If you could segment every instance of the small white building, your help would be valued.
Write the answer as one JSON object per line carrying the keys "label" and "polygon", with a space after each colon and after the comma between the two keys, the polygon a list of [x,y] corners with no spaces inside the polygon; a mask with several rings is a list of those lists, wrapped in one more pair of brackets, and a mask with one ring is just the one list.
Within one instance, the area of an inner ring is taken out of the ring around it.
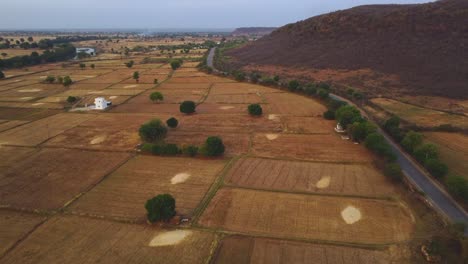
{"label": "small white building", "polygon": [[80,53],[85,53],[91,56],[95,56],[96,54],[95,49],[93,48],[76,48],[76,52],[77,54]]}
{"label": "small white building", "polygon": [[346,131],[346,129],[345,131],[340,123],[338,123],[334,129],[337,133],[345,133]]}
{"label": "small white building", "polygon": [[107,108],[108,106],[112,104],[112,102],[106,100],[105,98],[101,97],[97,97],[94,102],[96,111],[97,110],[103,110]]}

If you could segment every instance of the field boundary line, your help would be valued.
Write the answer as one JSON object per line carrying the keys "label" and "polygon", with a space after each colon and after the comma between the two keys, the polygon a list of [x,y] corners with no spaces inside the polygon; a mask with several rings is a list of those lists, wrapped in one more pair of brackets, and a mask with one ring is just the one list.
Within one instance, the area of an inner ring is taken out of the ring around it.
{"label": "field boundary line", "polygon": [[194,211],[192,219],[192,223],[191,226],[197,225],[199,223],[197,223],[199,218],[208,206],[209,203],[213,198],[219,189],[223,186],[224,182],[224,179],[226,175],[233,166],[242,156],[243,155],[239,156],[236,156],[230,159],[221,171],[220,171],[218,176],[202,200]]}

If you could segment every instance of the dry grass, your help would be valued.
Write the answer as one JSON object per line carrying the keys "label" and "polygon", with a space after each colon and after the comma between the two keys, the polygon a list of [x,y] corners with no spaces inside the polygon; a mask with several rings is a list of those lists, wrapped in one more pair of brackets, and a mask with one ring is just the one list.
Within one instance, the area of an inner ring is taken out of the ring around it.
{"label": "dry grass", "polygon": [[297,95],[289,93],[269,93],[264,95],[267,101],[271,107],[271,112],[277,114],[289,115],[298,116],[322,116],[323,112],[327,110],[325,106],[312,99]]}
{"label": "dry grass", "polygon": [[[226,230],[244,233],[290,238],[372,244],[382,244],[400,242],[410,239],[413,228],[409,211],[395,202],[374,200],[290,194],[239,189],[225,188],[219,190],[200,219],[199,224],[212,228],[221,228]],[[363,215],[361,220],[351,225],[346,224],[341,215],[341,211],[350,205],[359,209]]]}

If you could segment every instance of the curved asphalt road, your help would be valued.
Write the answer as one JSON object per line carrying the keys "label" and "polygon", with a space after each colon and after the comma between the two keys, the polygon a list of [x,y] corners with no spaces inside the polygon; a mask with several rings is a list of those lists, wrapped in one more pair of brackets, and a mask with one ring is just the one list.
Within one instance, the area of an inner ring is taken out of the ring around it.
{"label": "curved asphalt road", "polygon": [[[462,222],[468,225],[468,214],[445,190],[428,175],[420,169],[410,157],[401,149],[398,146],[384,131],[379,128],[379,132],[383,135],[390,145],[392,149],[397,156],[397,161],[401,167],[408,179],[414,184],[423,192],[426,194],[426,197],[437,210],[448,218],[451,222]],[[212,48],[207,58],[207,65],[217,71],[213,65],[213,60],[216,48]],[[336,95],[332,94],[330,96],[335,99],[345,101],[357,107],[355,104],[346,99]],[[468,227],[465,231],[466,236],[468,233]],[[360,111],[365,115],[366,112]]]}

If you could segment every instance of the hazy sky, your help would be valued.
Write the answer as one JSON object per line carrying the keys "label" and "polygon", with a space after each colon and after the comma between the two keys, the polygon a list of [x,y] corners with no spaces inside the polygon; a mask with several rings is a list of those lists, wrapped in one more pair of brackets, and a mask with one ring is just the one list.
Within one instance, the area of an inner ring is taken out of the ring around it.
{"label": "hazy sky", "polygon": [[89,28],[233,28],[245,26],[279,26],[320,14],[365,4],[397,3],[401,4],[431,2],[427,0],[274,0],[169,0],[163,1],[155,0],[20,0],[0,0],[1,13],[0,20],[0,29]]}

